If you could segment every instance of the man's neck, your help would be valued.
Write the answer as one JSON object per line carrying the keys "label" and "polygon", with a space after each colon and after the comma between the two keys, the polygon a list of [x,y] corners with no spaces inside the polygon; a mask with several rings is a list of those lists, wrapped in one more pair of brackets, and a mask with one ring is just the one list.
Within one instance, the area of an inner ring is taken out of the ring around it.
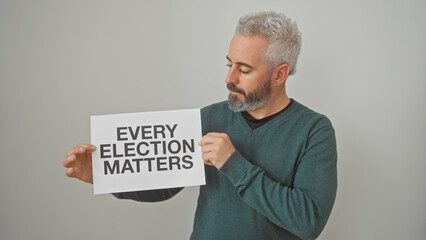
{"label": "man's neck", "polygon": [[271,96],[271,98],[261,107],[257,109],[253,110],[247,111],[252,117],[256,119],[260,119],[265,118],[278,112],[285,108],[290,102],[290,98],[284,93],[277,96]]}

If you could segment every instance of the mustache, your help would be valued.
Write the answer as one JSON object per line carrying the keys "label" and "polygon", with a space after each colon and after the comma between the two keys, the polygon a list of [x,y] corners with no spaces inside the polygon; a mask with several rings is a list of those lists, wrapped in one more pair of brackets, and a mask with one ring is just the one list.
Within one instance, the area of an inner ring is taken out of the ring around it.
{"label": "mustache", "polygon": [[233,84],[227,84],[227,88],[232,91],[235,92],[242,94],[244,96],[246,96],[246,94],[244,90],[238,88]]}

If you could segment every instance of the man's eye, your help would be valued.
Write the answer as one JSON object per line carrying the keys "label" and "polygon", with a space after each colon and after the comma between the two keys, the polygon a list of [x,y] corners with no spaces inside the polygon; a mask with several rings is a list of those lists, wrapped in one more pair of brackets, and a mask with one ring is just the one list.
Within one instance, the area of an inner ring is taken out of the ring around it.
{"label": "man's eye", "polygon": [[239,71],[244,74],[248,74],[249,72],[250,71],[246,71],[240,68]]}
{"label": "man's eye", "polygon": [[231,67],[233,66],[230,64],[226,64],[226,66],[230,68]]}

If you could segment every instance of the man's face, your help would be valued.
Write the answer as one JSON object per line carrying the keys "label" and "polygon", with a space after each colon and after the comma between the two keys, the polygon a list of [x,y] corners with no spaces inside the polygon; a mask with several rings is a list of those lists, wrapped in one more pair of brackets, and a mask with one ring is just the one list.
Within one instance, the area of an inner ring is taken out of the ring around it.
{"label": "man's face", "polygon": [[271,94],[271,81],[270,76],[267,71],[267,67],[264,58],[265,51],[268,45],[267,39],[259,35],[249,36],[235,35],[231,41],[229,51],[227,56],[229,71],[226,80],[227,86],[230,91],[228,98],[228,102],[232,111],[241,111],[254,110],[262,106],[268,101]]}

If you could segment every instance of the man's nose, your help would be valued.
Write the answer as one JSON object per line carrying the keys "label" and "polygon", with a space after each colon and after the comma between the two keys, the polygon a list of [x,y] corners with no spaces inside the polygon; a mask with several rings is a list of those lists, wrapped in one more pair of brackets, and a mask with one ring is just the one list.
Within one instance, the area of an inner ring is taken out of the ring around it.
{"label": "man's nose", "polygon": [[236,68],[230,67],[229,70],[228,74],[225,81],[226,81],[227,84],[238,84],[239,82],[238,69]]}

